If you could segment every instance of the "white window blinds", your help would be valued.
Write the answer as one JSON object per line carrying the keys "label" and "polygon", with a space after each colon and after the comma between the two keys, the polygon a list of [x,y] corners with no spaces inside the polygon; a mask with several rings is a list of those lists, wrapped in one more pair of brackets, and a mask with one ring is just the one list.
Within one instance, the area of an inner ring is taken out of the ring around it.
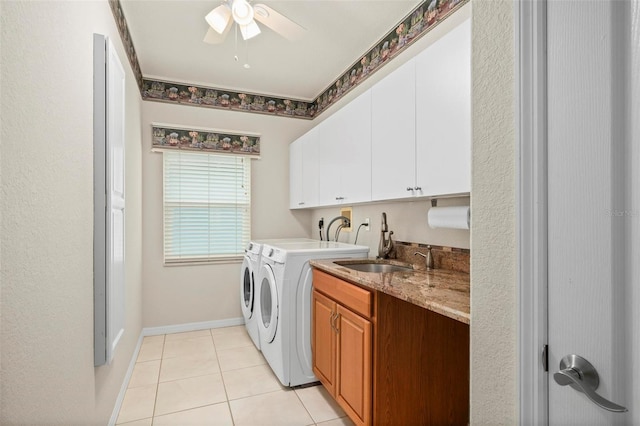
{"label": "white window blinds", "polygon": [[163,153],[164,165],[164,263],[193,262],[219,260],[241,256],[250,237],[251,200],[250,195],[250,158],[239,156],[164,151]]}

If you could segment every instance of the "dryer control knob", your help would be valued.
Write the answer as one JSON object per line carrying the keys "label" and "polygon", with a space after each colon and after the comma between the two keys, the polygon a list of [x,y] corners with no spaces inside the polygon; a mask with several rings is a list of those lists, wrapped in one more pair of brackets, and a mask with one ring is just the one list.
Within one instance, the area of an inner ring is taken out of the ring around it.
{"label": "dryer control knob", "polygon": [[272,256],[274,253],[274,249],[271,249],[269,253],[269,256]]}
{"label": "dryer control knob", "polygon": [[252,250],[253,248],[253,244],[251,243],[249,243],[248,248],[248,250]]}

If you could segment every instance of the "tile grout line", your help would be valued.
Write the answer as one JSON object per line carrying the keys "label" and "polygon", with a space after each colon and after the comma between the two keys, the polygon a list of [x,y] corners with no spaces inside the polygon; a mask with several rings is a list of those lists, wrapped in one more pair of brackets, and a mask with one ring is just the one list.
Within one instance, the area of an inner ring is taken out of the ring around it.
{"label": "tile grout line", "polygon": [[158,372],[158,376],[156,384],[156,389],[154,401],[154,405],[152,413],[151,422],[151,426],[152,426],[155,421],[155,413],[157,405],[158,394],[160,381],[160,377],[162,369],[162,366],[164,358],[164,352],[166,341],[166,333],[163,337],[162,352],[161,350],[160,364]]}
{"label": "tile grout line", "polygon": [[226,387],[225,381],[222,369],[220,362],[220,359],[218,355],[218,350],[215,343],[215,339],[213,335],[213,330],[209,329],[213,344],[216,357],[216,361],[220,372],[221,380],[225,394],[227,406],[231,419],[233,425],[235,425],[235,422],[232,410],[231,409],[229,397]]}
{"label": "tile grout line", "polygon": [[296,389],[292,389],[296,396],[307,413],[312,420],[313,424],[313,425],[317,425],[317,423],[307,407],[302,400]]}

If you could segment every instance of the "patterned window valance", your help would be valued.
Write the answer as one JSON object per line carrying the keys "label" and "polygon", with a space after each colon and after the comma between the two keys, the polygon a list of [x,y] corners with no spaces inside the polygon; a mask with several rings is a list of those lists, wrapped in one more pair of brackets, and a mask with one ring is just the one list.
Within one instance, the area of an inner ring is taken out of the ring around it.
{"label": "patterned window valance", "polygon": [[168,125],[152,124],[152,150],[156,151],[169,150],[183,150],[195,152],[201,152],[225,154],[238,154],[259,157],[260,153],[260,136],[255,134],[239,133],[209,129],[198,129],[181,127]]}

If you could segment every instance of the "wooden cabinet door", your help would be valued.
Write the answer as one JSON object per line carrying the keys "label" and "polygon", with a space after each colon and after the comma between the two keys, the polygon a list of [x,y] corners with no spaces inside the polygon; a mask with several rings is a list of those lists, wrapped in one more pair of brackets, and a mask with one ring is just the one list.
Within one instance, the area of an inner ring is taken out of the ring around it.
{"label": "wooden cabinet door", "polygon": [[371,162],[372,166],[372,200],[386,200],[409,197],[417,195],[413,189],[415,184],[415,63],[411,60],[387,76],[371,88],[372,106]]}
{"label": "wooden cabinet door", "polygon": [[367,425],[371,424],[372,380],[372,343],[371,338],[372,326],[370,322],[338,304],[337,309],[338,314],[337,329],[338,342],[337,347],[337,384],[335,395],[338,402],[356,424]]}
{"label": "wooden cabinet door", "polygon": [[336,371],[336,336],[333,329],[334,325],[333,320],[336,313],[336,303],[314,289],[312,297],[312,360],[313,372],[332,395],[335,395]]}
{"label": "wooden cabinet door", "polygon": [[467,20],[446,34],[416,57],[416,185],[422,188],[423,195],[440,195],[470,192],[471,152],[471,20]]}

